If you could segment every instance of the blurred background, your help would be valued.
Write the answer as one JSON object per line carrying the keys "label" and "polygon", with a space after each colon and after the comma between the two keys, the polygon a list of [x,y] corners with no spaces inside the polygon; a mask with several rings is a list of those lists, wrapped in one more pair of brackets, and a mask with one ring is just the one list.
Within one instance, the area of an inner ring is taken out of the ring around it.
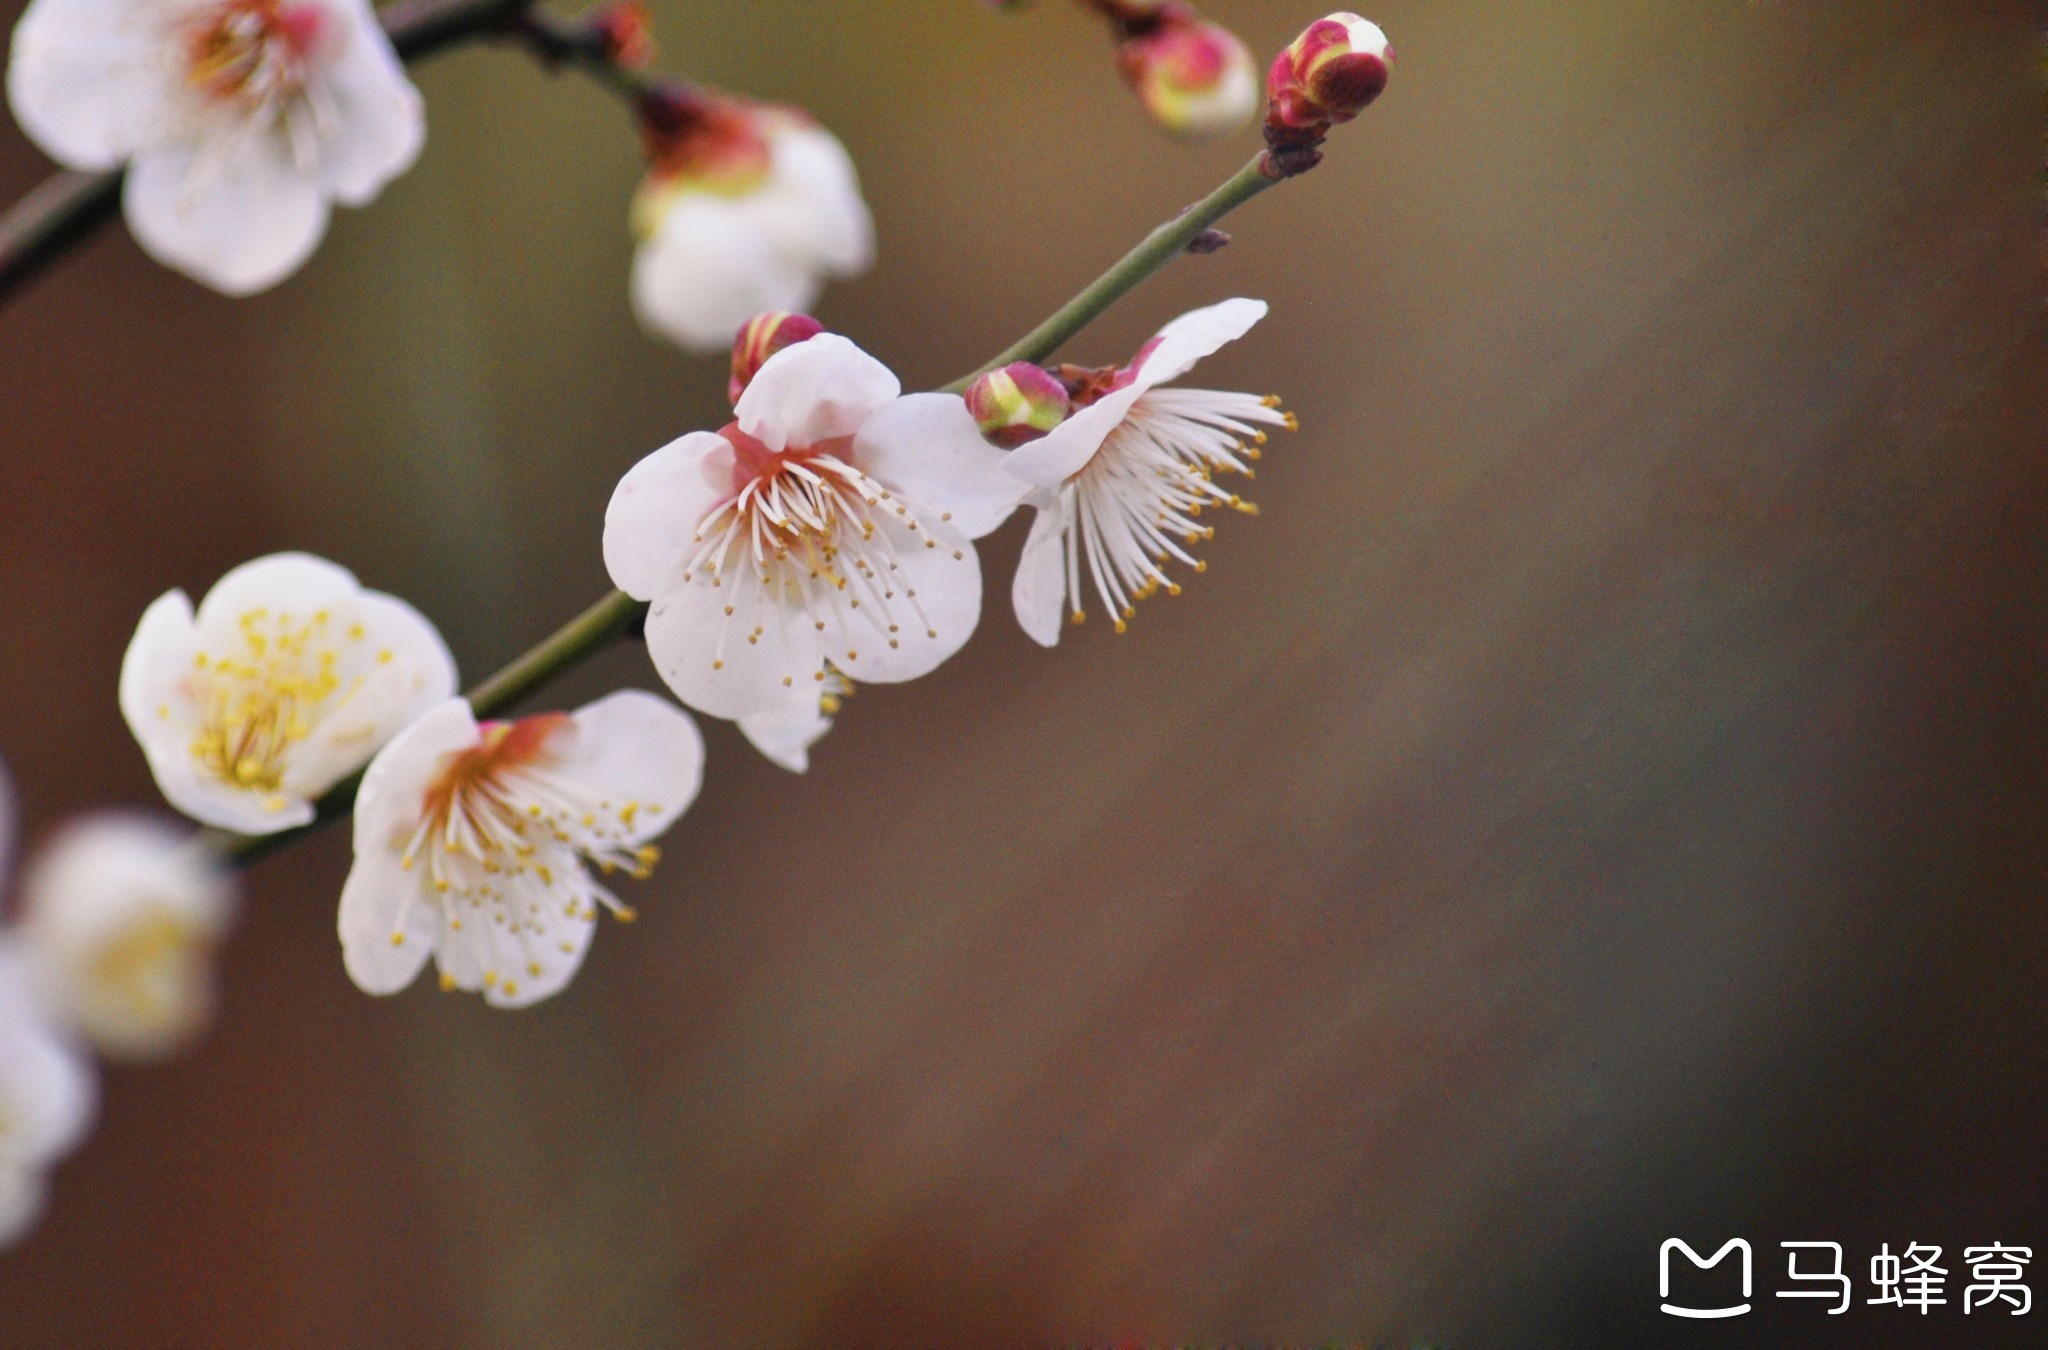
{"label": "blurred background", "polygon": [[[985,546],[991,603],[969,649],[917,684],[863,690],[798,778],[714,723],[705,793],[565,996],[511,1016],[420,986],[376,1002],[347,983],[332,926],[348,845],[339,831],[259,865],[225,963],[223,1020],[184,1061],[110,1074],[98,1131],[60,1170],[44,1226],[0,1261],[0,1344],[33,1346],[1674,1345],[2016,1345],[2037,1321],[1961,1313],[1964,1245],[2048,1245],[2043,873],[2048,873],[2048,357],[2042,325],[2042,39],[2032,3],[1383,0],[1399,63],[1388,96],[1334,140],[1327,165],[1235,215],[1227,251],[1178,263],[1067,349],[1068,360],[1112,362],[1179,311],[1238,293],[1270,299],[1274,317],[1200,370],[1201,384],[1284,394],[1303,422],[1260,466],[1258,519],[1227,519],[1185,596],[1038,650],[1005,605],[1022,519]],[[0,742],[35,836],[72,809],[157,798],[114,705],[118,659],[146,602],[280,547],[322,552],[434,615],[474,679],[605,590],[598,531],[615,478],[663,441],[726,420],[722,371],[638,334],[625,299],[636,146],[626,114],[592,83],[482,44],[417,67],[432,131],[424,159],[273,294],[234,303],[148,263],[117,225],[0,312]],[[966,0],[657,0],[665,67],[813,109],[853,150],[878,219],[882,263],[818,311],[923,388],[990,355],[1256,147],[1167,143],[1118,85],[1101,27],[1064,3],[999,17]],[[1754,1245],[1759,1309],[1738,1324],[1680,1324],[1656,1312],[1657,1246]],[[1863,1305],[1869,1255],[1941,1243],[1951,1302],[1927,1317]],[[1780,1301],[1783,1239],[1843,1242],[1858,1306]],[[1318,14],[1300,4],[1206,2],[1266,55]],[[655,680],[641,650],[620,649],[557,688],[550,705]],[[23,192],[49,168],[12,126],[0,127],[0,198]]]}

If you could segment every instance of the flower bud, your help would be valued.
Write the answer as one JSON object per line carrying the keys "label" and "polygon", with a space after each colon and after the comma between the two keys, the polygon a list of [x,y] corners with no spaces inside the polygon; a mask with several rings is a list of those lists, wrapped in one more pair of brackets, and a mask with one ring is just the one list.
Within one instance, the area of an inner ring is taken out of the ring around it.
{"label": "flower bud", "polygon": [[1009,450],[1041,437],[1064,421],[1072,408],[1066,388],[1058,378],[1032,363],[1020,362],[978,377],[968,388],[963,399],[986,439],[998,446]]}
{"label": "flower bud", "polygon": [[1386,88],[1392,54],[1384,32],[1375,24],[1349,12],[1338,12],[1314,23],[1275,59],[1268,76],[1268,132],[1306,132],[1318,135],[1330,125],[1351,121]]}
{"label": "flower bud", "polygon": [[1242,128],[1258,110],[1257,74],[1249,51],[1231,31],[1210,21],[1168,21],[1122,42],[1117,53],[1122,72],[1155,122],[1178,136],[1219,136]]}
{"label": "flower bud", "polygon": [[785,348],[807,340],[825,331],[821,323],[807,315],[772,312],[758,315],[746,323],[734,340],[728,391],[730,402],[736,405],[749,383],[771,356]]}
{"label": "flower bud", "polygon": [[648,10],[639,0],[609,0],[584,20],[584,26],[599,45],[606,59],[621,70],[634,71],[644,69],[652,60],[655,50]]}

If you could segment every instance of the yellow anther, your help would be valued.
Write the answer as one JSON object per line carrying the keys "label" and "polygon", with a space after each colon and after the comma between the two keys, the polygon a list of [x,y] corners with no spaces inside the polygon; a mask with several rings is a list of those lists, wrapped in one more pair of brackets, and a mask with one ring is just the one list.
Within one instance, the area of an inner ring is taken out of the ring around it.
{"label": "yellow anther", "polygon": [[403,946],[406,940],[405,935],[401,932],[394,932],[391,936],[391,943],[394,948]]}
{"label": "yellow anther", "polygon": [[439,986],[442,992],[455,992],[458,987],[455,977],[450,974],[444,972],[439,975]]}

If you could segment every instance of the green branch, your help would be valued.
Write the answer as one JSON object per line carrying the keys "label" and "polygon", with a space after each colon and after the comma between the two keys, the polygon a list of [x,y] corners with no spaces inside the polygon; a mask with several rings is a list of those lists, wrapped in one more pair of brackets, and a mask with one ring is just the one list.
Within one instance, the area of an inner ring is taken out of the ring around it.
{"label": "green branch", "polygon": [[1036,328],[986,364],[946,386],[944,392],[961,393],[981,375],[1019,361],[1042,362],[1112,304],[1186,250],[1188,246],[1223,217],[1281,180],[1268,168],[1268,157],[1263,151],[1218,188],[1172,221],[1161,225],[1109,269]]}
{"label": "green branch", "polygon": [[[1043,323],[981,369],[947,387],[956,394],[981,373],[1020,360],[1042,360],[1120,298],[1165,265],[1217,221],[1276,182],[1262,153],[1198,204],[1151,232],[1142,242]],[[467,696],[478,717],[496,717],[627,634],[646,613],[646,605],[614,590],[533,648],[476,686]],[[202,832],[205,843],[235,865],[245,865],[349,813],[362,777],[359,773],[329,790],[316,805],[316,819],[308,825],[266,836],[244,836],[213,830]]]}

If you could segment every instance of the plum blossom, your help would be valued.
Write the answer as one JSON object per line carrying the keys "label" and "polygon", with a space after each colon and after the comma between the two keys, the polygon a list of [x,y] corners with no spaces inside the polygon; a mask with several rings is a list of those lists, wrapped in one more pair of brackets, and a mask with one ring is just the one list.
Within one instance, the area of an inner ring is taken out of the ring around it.
{"label": "plum blossom", "polygon": [[[12,933],[0,934],[0,1248],[23,1236],[42,1212],[47,1170],[80,1142],[90,1125],[96,1104],[97,1080],[91,1064],[49,1018],[20,953],[20,938]],[[11,859],[15,825],[13,796],[4,774],[0,772],[0,876],[5,876]]]}
{"label": "plum blossom", "polygon": [[455,666],[435,628],[412,607],[394,597],[363,589],[348,570],[310,555],[284,552],[243,564],[222,577],[195,611],[183,591],[172,590],[148,607],[126,652],[120,682],[120,707],[165,796],[175,808],[202,822],[250,834],[270,833],[311,822],[316,797],[364,764],[377,747],[455,689]]}
{"label": "plum blossom", "polygon": [[79,1030],[106,1056],[124,1059],[156,1059],[189,1046],[210,1020],[214,1004],[212,955],[233,916],[236,890],[214,856],[194,847],[186,834],[147,816],[108,813],[70,822],[34,856],[23,878],[19,949],[37,993],[56,1017]]}
{"label": "plum blossom", "polygon": [[1162,570],[1168,558],[1204,570],[1187,548],[1214,534],[1196,519],[1207,509],[1227,507],[1251,513],[1255,508],[1213,481],[1219,471],[1248,476],[1266,436],[1260,426],[1295,427],[1293,415],[1277,411],[1278,400],[1247,394],[1160,387],[1251,328],[1268,310],[1262,301],[1235,299],[1181,316],[1148,342],[1129,366],[1093,371],[1065,368],[1077,410],[1064,423],[1008,455],[1004,468],[1032,487],[1024,502],[1038,511],[1012,586],[1014,609],[1026,633],[1045,646],[1057,645],[1063,601],[1076,623],[1083,619],[1083,568],[1121,633],[1138,600],[1181,590]]}
{"label": "plum blossom", "polygon": [[563,989],[583,961],[601,908],[626,921],[634,915],[586,866],[644,877],[659,856],[649,841],[668,828],[695,799],[701,780],[704,747],[688,714],[649,693],[625,689],[572,713],[548,713],[508,722],[477,722],[467,701],[451,698],[432,709],[380,751],[364,777],[354,814],[354,863],[341,896],[338,925],[347,971],[361,990],[383,996],[409,986],[432,954],[444,989],[477,992],[498,1008],[527,1006]]}
{"label": "plum blossom", "polygon": [[632,267],[630,295],[642,324],[693,352],[709,354],[723,349],[748,320],[766,311],[802,311],[816,299],[826,278],[858,275],[873,263],[873,225],[851,160],[838,140],[796,108],[756,104],[702,90],[666,90],[642,104],[650,168],[633,205],[633,227],[639,242]]}
{"label": "plum blossom", "polygon": [[718,432],[690,433],[639,462],[620,482],[607,511],[603,554],[615,585],[652,605],[645,632],[657,669],[683,702],[710,715],[737,720],[791,708],[803,682],[823,692],[827,661],[858,682],[900,682],[928,673],[961,647],[977,625],[983,585],[973,543],[1013,513],[1025,485],[1002,471],[1002,455],[982,439],[961,398],[940,394],[902,395],[895,375],[844,337],[825,333],[780,351],[765,361],[737,403],[734,421]]}
{"label": "plum blossom", "polygon": [[331,203],[363,206],[417,158],[424,140],[423,105],[366,0],[33,0],[15,30],[7,81],[9,100],[22,128],[52,157],[76,170],[127,168],[122,207],[136,241],[157,260],[231,296],[261,291],[289,275],[309,257],[325,231]]}

